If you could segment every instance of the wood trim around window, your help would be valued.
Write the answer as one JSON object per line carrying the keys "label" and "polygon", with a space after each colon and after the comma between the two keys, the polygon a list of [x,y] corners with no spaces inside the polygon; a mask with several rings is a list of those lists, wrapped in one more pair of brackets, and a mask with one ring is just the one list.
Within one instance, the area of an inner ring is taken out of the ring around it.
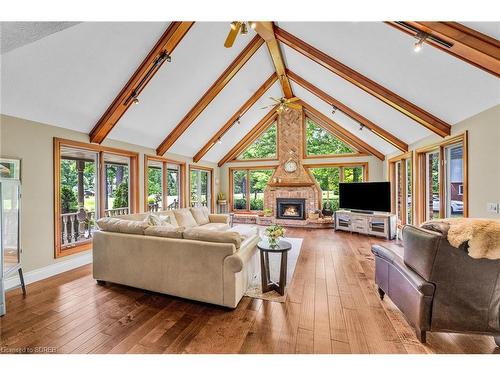
{"label": "wood trim around window", "polygon": [[[229,212],[241,212],[239,213],[247,212],[258,213],[261,211],[253,210],[255,211],[250,210],[250,198],[249,200],[250,185],[249,172],[252,170],[271,170],[275,171],[278,166],[276,165],[264,165],[260,166],[236,167],[229,167],[228,171],[229,191],[228,196]],[[233,171],[247,171],[247,179],[246,183],[247,187],[247,199],[246,208],[239,210],[235,210],[233,206],[233,190],[234,186],[233,179]]]}
{"label": "wood trim around window", "polygon": [[190,182],[191,174],[191,170],[203,170],[211,172],[210,175],[210,189],[211,193],[210,202],[211,207],[210,208],[211,213],[215,213],[214,200],[215,193],[214,188],[214,168],[198,165],[189,164],[189,171],[188,169],[189,177],[188,181],[189,183],[188,188],[188,192],[189,196],[187,201],[190,208],[191,204],[191,180]]}
{"label": "wood trim around window", "polygon": [[[128,157],[130,158],[129,173],[130,178],[129,182],[130,186],[130,200],[129,204],[131,213],[135,213],[139,211],[139,184],[138,179],[139,173],[138,162],[139,154],[135,152],[104,146],[54,137],[53,140],[53,185],[54,207],[54,257],[58,258],[89,250],[92,248],[92,241],[88,240],[77,245],[63,249],[61,242],[60,206],[61,202],[60,192],[61,174],[61,163],[61,147],[64,146],[92,151],[99,153],[98,178],[97,184],[101,185],[104,180],[101,176],[104,176],[103,171],[104,167],[103,156],[104,153]],[[104,190],[99,185],[99,202],[104,202],[102,195]],[[98,208],[101,218],[103,215],[104,205],[100,203]]]}
{"label": "wood trim around window", "polygon": [[[415,206],[413,202],[415,202],[415,169],[414,164],[413,151],[410,151],[394,157],[388,160],[388,171],[391,194],[391,212],[395,214],[397,210],[396,209],[397,202],[395,194],[396,188],[396,171],[395,169],[397,162],[401,162],[401,174],[404,175],[404,184],[402,184],[402,198],[407,196],[406,172],[407,174],[406,166],[406,162],[409,158],[412,169],[411,180],[411,192],[413,211],[412,214],[412,223],[415,223]],[[406,202],[402,205],[401,220],[401,224],[407,224],[407,207]]]}
{"label": "wood trim around window", "polygon": [[[148,195],[148,165],[150,160],[159,162],[163,163],[163,170],[167,170],[166,169],[167,164],[177,164],[180,168],[180,189],[181,195],[179,204],[181,208],[186,208],[186,175],[186,162],[176,160],[154,155],[146,155],[145,153],[144,158],[144,201],[143,199],[144,212],[149,212]],[[166,197],[168,193],[167,188],[167,173],[162,173],[162,194],[163,202],[166,202]]]}
{"label": "wood trim around window", "polygon": [[363,182],[368,182],[369,178],[369,162],[349,162],[347,163],[320,163],[302,164],[306,170],[318,168],[340,168],[340,181],[338,182],[343,182],[344,178],[343,173],[343,169],[346,168],[359,167],[363,167]]}
{"label": "wood trim around window", "polygon": [[[302,155],[303,159],[320,159],[331,158],[348,157],[352,157],[371,156],[367,152],[359,150],[350,143],[338,135],[331,132],[326,125],[324,125],[320,119],[313,118],[314,116],[308,114],[307,110],[304,110],[303,121],[303,134],[302,138],[303,146],[303,151]],[[307,154],[307,120],[308,118],[316,125],[339,140],[355,150],[356,152],[352,153],[338,154],[312,155]]]}
{"label": "wood trim around window", "polygon": [[448,138],[443,141],[416,149],[415,165],[416,169],[414,175],[414,198],[416,202],[414,218],[416,224],[419,225],[426,220],[426,154],[432,151],[439,151],[439,159],[440,173],[439,177],[440,211],[440,217],[445,217],[444,186],[445,179],[444,158],[444,149],[448,146],[455,144],[462,143],[463,149],[463,217],[469,217],[469,211],[468,176],[468,133],[466,130],[464,133]]}

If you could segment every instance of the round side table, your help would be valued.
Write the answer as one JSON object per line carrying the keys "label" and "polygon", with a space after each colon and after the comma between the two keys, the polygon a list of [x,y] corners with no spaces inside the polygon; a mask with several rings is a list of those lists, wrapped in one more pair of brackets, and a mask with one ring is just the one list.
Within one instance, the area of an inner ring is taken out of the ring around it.
{"label": "round side table", "polygon": [[[292,245],[289,242],[282,240],[274,247],[270,246],[267,240],[262,240],[256,245],[260,252],[261,273],[262,291],[264,293],[275,289],[280,295],[284,295],[287,278],[287,254],[291,249]],[[274,282],[270,280],[269,253],[277,253],[281,254],[280,276],[279,282]]]}

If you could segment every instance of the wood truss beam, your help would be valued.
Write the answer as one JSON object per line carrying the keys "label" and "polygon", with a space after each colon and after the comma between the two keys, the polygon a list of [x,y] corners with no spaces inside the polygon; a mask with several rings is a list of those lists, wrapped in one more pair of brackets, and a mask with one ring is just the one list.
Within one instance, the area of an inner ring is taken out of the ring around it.
{"label": "wood truss beam", "polygon": [[101,143],[111,131],[136,98],[168,58],[195,22],[172,22],[164,33],[128,81],[108,108],[101,117],[89,134],[90,142]]}
{"label": "wood truss beam", "polygon": [[331,132],[347,142],[356,148],[360,151],[366,152],[375,156],[381,160],[385,160],[385,155],[356,136],[310,105],[302,100],[300,102],[303,106],[308,116],[315,120],[320,124],[327,126],[327,130]]}
{"label": "wood truss beam", "polygon": [[338,61],[321,51],[301,40],[293,35],[276,26],[274,30],[277,39],[305,56],[363,90],[424,126],[435,133],[443,137],[449,135],[451,130],[450,125],[386,88]]}
{"label": "wood truss beam", "polygon": [[293,72],[287,69],[287,76],[293,81],[315,95],[322,100],[330,105],[334,106],[344,113],[370,130],[375,134],[389,143],[398,149],[404,152],[408,151],[408,144],[407,144],[401,140],[366,118],[339,101]]}
{"label": "wood truss beam", "polygon": [[422,32],[445,42],[449,45],[449,47],[429,38],[424,40],[429,44],[451,55],[477,67],[497,77],[500,77],[500,41],[476,31],[456,22],[417,22],[413,21],[403,22],[392,22],[386,23],[415,37],[418,32]]}
{"label": "wood truss beam", "polygon": [[233,61],[192,108],[169,134],[158,147],[156,151],[158,155],[163,155],[188,128],[202,112],[229,82],[244,65],[262,45],[264,41],[260,36],[256,35],[242,51]]}
{"label": "wood truss beam", "polygon": [[292,98],[294,95],[288,78],[286,72],[286,68],[283,60],[282,53],[279,43],[276,39],[274,32],[274,26],[273,22],[252,22],[253,26],[255,30],[265,41],[267,46],[277,74],[279,78],[283,93],[285,98]]}
{"label": "wood truss beam", "polygon": [[257,90],[230,118],[204,146],[197,152],[193,158],[193,162],[198,162],[224,135],[256,102],[277,80],[278,78],[276,73],[273,73]]}
{"label": "wood truss beam", "polygon": [[218,162],[218,166],[220,167],[227,162],[235,158],[240,154],[254,141],[275,121],[278,116],[276,110],[278,106],[274,106],[239,142]]}

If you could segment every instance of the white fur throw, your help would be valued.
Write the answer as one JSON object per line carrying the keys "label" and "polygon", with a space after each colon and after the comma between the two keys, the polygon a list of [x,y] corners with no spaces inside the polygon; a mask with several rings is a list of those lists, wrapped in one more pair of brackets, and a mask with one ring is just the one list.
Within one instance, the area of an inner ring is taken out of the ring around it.
{"label": "white fur throw", "polygon": [[[485,219],[454,218],[456,219],[445,219],[433,220],[433,222],[441,222],[449,224],[449,230],[447,236],[448,241],[452,246],[457,248],[464,243],[468,241],[468,255],[474,258],[500,259],[500,220]],[[431,223],[432,221],[426,222]]]}

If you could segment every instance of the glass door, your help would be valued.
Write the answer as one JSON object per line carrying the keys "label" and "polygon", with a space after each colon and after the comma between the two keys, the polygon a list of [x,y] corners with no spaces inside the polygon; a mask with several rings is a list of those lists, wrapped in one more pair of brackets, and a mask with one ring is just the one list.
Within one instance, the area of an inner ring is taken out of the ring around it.
{"label": "glass door", "polygon": [[167,195],[166,200],[167,204],[166,209],[176,209],[180,208],[181,196],[181,165],[167,163],[167,186],[166,191]]}
{"label": "glass door", "polygon": [[211,171],[202,169],[190,169],[190,188],[191,202],[190,206],[195,207],[206,206],[211,212],[211,181],[212,175]]}
{"label": "glass door", "polygon": [[426,154],[426,169],[425,167],[426,174],[425,179],[426,177],[426,220],[428,220],[440,218],[440,164],[439,160],[440,158],[440,154],[438,150]]}

